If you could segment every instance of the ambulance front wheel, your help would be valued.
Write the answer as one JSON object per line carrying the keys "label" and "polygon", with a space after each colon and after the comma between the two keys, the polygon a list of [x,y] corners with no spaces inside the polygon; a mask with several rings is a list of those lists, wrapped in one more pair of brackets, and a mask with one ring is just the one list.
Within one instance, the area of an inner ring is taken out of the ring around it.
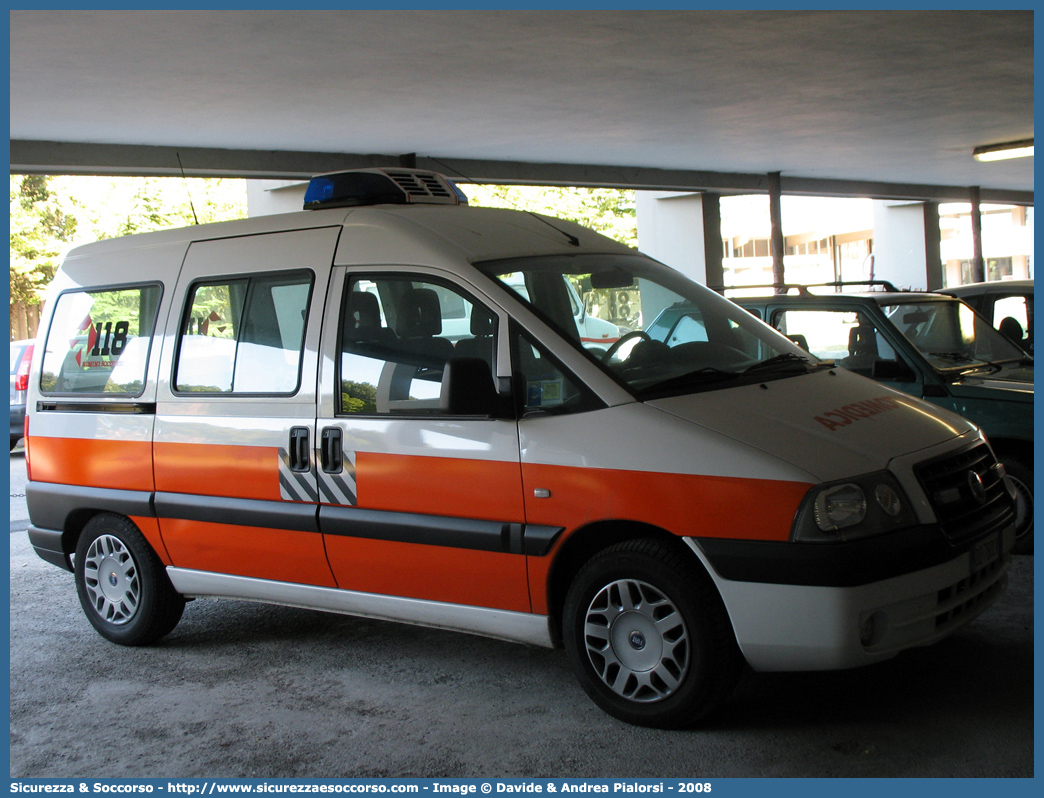
{"label": "ambulance front wheel", "polygon": [[715,710],[732,691],[742,667],[742,657],[735,642],[725,608],[706,573],[676,553],[650,540],[632,540],[610,547],[592,558],[577,574],[568,590],[563,611],[563,642],[571,664],[585,692],[608,714],[632,724],[662,728],[680,728],[694,725]]}
{"label": "ambulance front wheel", "polygon": [[75,574],[78,597],[88,620],[101,635],[112,642],[130,646],[147,645],[168,634],[180,620],[185,604],[184,598],[174,590],[157,555],[134,524],[127,518],[113,514],[100,514],[91,519],[84,528],[76,549]]}

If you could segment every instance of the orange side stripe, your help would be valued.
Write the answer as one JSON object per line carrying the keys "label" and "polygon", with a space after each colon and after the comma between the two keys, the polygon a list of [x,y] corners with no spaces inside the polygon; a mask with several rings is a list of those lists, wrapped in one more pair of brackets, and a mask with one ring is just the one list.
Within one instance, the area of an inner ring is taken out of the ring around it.
{"label": "orange side stripe", "polygon": [[160,523],[166,547],[175,566],[200,570],[288,582],[332,587],[336,586],[326,559],[321,535],[296,531],[278,530],[162,518]]}
{"label": "orange side stripe", "polygon": [[[633,520],[658,526],[676,535],[774,541],[788,540],[796,509],[810,487],[808,483],[754,479],[526,464],[523,469],[527,500],[527,519],[529,523],[563,526],[570,530],[594,521],[609,519]],[[536,489],[551,490],[548,499],[532,498]]]}
{"label": "orange side stripe", "polygon": [[153,491],[152,444],[146,441],[132,441],[46,437],[32,437],[33,476],[34,481],[96,487],[143,491]]}
{"label": "orange side stripe", "polygon": [[530,612],[526,575],[526,558],[518,555],[359,538],[326,536],[327,552],[339,587],[343,589],[524,612]]}
{"label": "orange side stripe", "polygon": [[253,446],[156,442],[155,449],[156,490],[185,494],[236,497],[249,499],[280,500],[278,465],[279,452],[277,448]]}
{"label": "orange side stripe", "polygon": [[381,454],[373,452],[358,452],[356,462],[356,481],[359,507],[363,508],[523,523],[525,517],[519,464],[514,462]]}
{"label": "orange side stripe", "polygon": [[[532,612],[546,614],[549,610],[547,599],[547,581],[555,552],[577,527],[600,520],[631,520],[651,524],[680,536],[721,537],[755,540],[788,540],[796,510],[810,487],[808,483],[599,469],[587,469],[542,465],[526,465],[523,470],[527,497],[527,519],[529,523],[566,527],[567,532],[559,538],[548,557],[527,557]],[[534,489],[547,489],[552,493],[548,499],[533,499]]]}

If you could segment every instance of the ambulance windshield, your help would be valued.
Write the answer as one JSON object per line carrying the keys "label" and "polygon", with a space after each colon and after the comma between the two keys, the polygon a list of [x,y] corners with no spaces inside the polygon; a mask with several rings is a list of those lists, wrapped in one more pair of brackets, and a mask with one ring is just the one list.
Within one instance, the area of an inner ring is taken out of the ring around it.
{"label": "ambulance windshield", "polygon": [[820,361],[745,310],[664,265],[638,255],[578,255],[511,259],[477,264],[477,268],[514,292],[567,340],[642,399],[707,390],[800,375],[820,366]]}

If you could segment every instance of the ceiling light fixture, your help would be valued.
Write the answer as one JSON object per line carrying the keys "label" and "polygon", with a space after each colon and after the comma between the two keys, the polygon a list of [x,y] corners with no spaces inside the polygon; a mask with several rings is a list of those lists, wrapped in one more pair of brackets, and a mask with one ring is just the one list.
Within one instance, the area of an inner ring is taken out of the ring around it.
{"label": "ceiling light fixture", "polygon": [[1017,141],[978,147],[973,150],[973,157],[980,161],[992,161],[1033,156],[1033,149],[1034,143],[1033,139],[1026,139]]}

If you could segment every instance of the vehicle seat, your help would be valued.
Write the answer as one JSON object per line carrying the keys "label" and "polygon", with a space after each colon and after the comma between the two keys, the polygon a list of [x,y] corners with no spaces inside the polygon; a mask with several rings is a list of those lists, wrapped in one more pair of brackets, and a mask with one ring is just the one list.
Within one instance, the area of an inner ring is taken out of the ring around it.
{"label": "vehicle seat", "polygon": [[379,306],[377,297],[370,293],[356,291],[350,294],[345,315],[343,333],[343,340],[345,344],[355,341],[361,341],[394,340],[394,332],[388,328],[382,326]]}
{"label": "vehicle seat", "polygon": [[392,329],[382,326],[378,297],[365,292],[352,292],[349,296],[342,331],[342,352],[353,353],[384,360],[390,359],[396,348],[397,337]]}
{"label": "vehicle seat", "polygon": [[469,357],[480,358],[487,362],[492,370],[494,357],[494,345],[495,319],[484,309],[477,306],[473,308],[470,323],[470,330],[472,337],[459,340],[455,346],[454,357]]}
{"label": "vehicle seat", "polygon": [[407,353],[437,359],[442,365],[454,356],[453,346],[448,339],[439,337],[442,331],[442,314],[438,294],[430,288],[412,288],[404,294],[399,306],[397,330],[403,348]]}
{"label": "vehicle seat", "polygon": [[998,328],[1002,335],[1020,346],[1024,345],[1024,332],[1020,323],[1014,318],[1009,316],[1004,318],[1000,323]]}
{"label": "vehicle seat", "polygon": [[848,347],[849,355],[842,360],[839,365],[849,370],[868,373],[872,372],[874,363],[879,359],[877,349],[876,331],[874,327],[867,325],[859,325],[850,330]]}

